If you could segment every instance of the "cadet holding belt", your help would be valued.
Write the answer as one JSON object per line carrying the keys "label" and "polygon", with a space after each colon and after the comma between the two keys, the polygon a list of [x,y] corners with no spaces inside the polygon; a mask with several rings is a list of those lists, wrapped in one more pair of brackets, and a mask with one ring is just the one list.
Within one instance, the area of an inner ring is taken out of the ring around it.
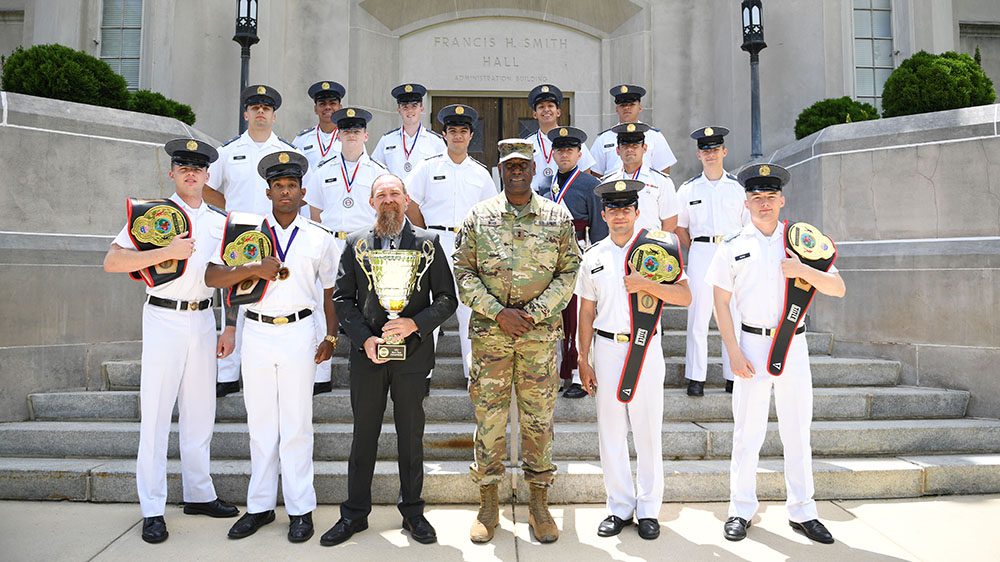
{"label": "cadet holding belt", "polygon": [[[339,254],[330,231],[298,214],[304,193],[300,181],[308,166],[306,158],[297,152],[283,151],[263,157],[257,171],[268,183],[267,196],[272,202],[272,209],[266,220],[275,255],[258,251],[250,252],[263,258],[233,266],[226,264],[230,251],[220,243],[205,274],[205,283],[215,287],[227,287],[251,280],[266,280],[269,285],[258,301],[246,306],[242,366],[251,458],[251,476],[247,494],[247,513],[229,530],[229,537],[235,539],[247,537],[275,519],[279,470],[281,475],[284,504],[290,519],[288,541],[304,542],[313,535],[312,512],[316,506],[313,472],[312,388],[316,365],[330,358],[336,342],[337,320],[332,301],[335,267]],[[325,338],[317,339],[313,323],[313,315],[323,315],[326,321]],[[317,282],[324,288],[322,301],[315,296]]]}
{"label": "cadet holding belt", "polygon": [[[724,526],[724,537],[735,542],[744,538],[759,505],[756,493],[756,473],[760,449],[765,439],[772,387],[783,450],[789,524],[812,540],[823,543],[834,543],[833,537],[819,520],[815,502],[810,443],[810,427],[812,419],[812,384],[807,341],[796,330],[804,308],[785,310],[786,287],[796,284],[809,287],[829,296],[843,297],[846,286],[832,263],[832,243],[813,229],[798,228],[795,245],[800,241],[816,250],[821,269],[806,265],[792,252],[786,249],[786,233],[779,220],[779,211],[785,205],[781,189],[791,178],[786,170],[774,164],[753,164],[738,173],[739,182],[745,187],[751,223],[720,245],[708,269],[705,281],[714,286],[715,309],[720,333],[729,353],[731,366],[736,377],[733,398],[734,429],[731,468],[731,493],[728,519]],[[768,370],[776,343],[775,330],[791,341],[781,358],[782,377],[771,376]],[[742,319],[742,333],[738,343],[730,307],[731,299]]]}
{"label": "cadet holding belt", "polygon": [[169,141],[164,148],[171,157],[170,176],[177,192],[166,200],[129,202],[129,221],[112,243],[104,262],[106,272],[127,272],[147,283],[144,311],[140,392],[141,418],[135,481],[143,516],[142,539],[150,543],[163,542],[168,536],[164,515],[167,496],[167,453],[173,407],[178,402],[179,442],[185,514],[203,514],[215,517],[235,517],[239,510],[217,498],[210,472],[210,444],[215,418],[215,399],[212,392],[216,374],[216,359],[230,354],[235,342],[231,331],[216,341],[214,316],[209,307],[213,290],[204,283],[204,271],[222,233],[225,214],[208,206],[201,198],[209,164],[219,156],[215,149],[199,140],[186,138]]}
{"label": "cadet holding belt", "polygon": [[[663,302],[684,306],[690,303],[691,293],[682,269],[675,235],[668,233],[634,228],[638,217],[638,194],[645,184],[634,180],[617,180],[601,184],[595,191],[602,197],[604,218],[609,227],[610,236],[591,247],[584,254],[575,292],[580,298],[579,349],[580,372],[584,390],[597,396],[600,455],[610,514],[598,527],[598,536],[615,536],[637,516],[639,537],[650,540],[660,536],[658,517],[663,497],[662,429],[665,368],[660,335],[656,328]],[[627,441],[630,426],[637,456],[637,486],[633,483]]]}

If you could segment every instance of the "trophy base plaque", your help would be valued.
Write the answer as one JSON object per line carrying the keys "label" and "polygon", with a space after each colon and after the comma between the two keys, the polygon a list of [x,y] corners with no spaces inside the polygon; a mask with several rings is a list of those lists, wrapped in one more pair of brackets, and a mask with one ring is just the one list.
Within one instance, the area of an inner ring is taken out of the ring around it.
{"label": "trophy base plaque", "polygon": [[378,344],[376,350],[376,354],[379,359],[388,360],[406,360],[406,348],[405,344]]}

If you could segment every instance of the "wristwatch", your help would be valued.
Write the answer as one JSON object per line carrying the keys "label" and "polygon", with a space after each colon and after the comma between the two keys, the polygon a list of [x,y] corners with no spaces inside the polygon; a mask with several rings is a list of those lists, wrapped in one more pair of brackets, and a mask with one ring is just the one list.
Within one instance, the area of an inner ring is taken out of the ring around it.
{"label": "wristwatch", "polygon": [[337,343],[337,336],[335,335],[325,335],[324,340],[329,342],[335,347]]}

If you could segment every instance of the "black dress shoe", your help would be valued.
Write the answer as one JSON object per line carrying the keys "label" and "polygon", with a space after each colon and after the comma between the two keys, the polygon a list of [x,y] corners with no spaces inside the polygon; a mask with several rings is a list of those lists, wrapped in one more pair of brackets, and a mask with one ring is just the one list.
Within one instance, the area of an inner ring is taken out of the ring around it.
{"label": "black dress shoe", "polygon": [[261,527],[274,521],[275,519],[275,513],[272,509],[261,513],[246,513],[232,526],[228,533],[229,539],[239,539],[247,537],[258,531]]}
{"label": "black dress shoe", "polygon": [[191,515],[205,515],[217,518],[230,518],[239,515],[239,511],[237,507],[226,502],[217,499],[208,502],[198,503],[189,502],[184,504],[183,513]]}
{"label": "black dress shoe", "polygon": [[368,529],[368,522],[366,518],[351,520],[342,517],[332,528],[322,535],[320,542],[321,546],[333,546],[344,542],[351,538],[355,533]]}
{"label": "black dress shoe", "polygon": [[653,540],[659,537],[660,533],[660,525],[657,519],[653,518],[642,518],[638,520],[638,533],[640,537],[646,540]]}
{"label": "black dress shoe", "polygon": [[789,525],[794,529],[803,533],[808,538],[814,541],[824,544],[832,544],[835,542],[833,536],[819,520],[815,519],[803,522],[797,522],[789,521]]}
{"label": "black dress shoe", "polygon": [[730,380],[727,380],[725,384],[725,392],[728,393],[732,394],[733,393],[734,381]]}
{"label": "black dress shoe", "polygon": [[700,397],[704,396],[704,381],[689,380],[687,388],[687,395],[693,397]]}
{"label": "black dress shoe", "polygon": [[166,540],[169,536],[163,516],[144,517],[141,539],[148,543],[153,544],[160,543]]}
{"label": "black dress shoe", "polygon": [[577,399],[582,398],[588,395],[581,385],[582,384],[572,383],[563,394],[563,397],[573,399]]}
{"label": "black dress shoe", "polygon": [[332,381],[327,381],[325,382],[320,382],[314,383],[313,390],[313,396],[324,393],[328,393],[332,391]]}
{"label": "black dress shoe", "polygon": [[412,538],[418,542],[424,544],[431,544],[437,542],[436,531],[426,518],[422,515],[418,515],[403,520],[402,525],[403,530],[410,532]]}
{"label": "black dress shoe", "polygon": [[597,535],[603,537],[608,537],[617,535],[621,532],[623,528],[633,523],[633,518],[622,519],[614,515],[610,515],[599,524]]}
{"label": "black dress shoe", "polygon": [[724,526],[724,537],[730,541],[739,541],[745,539],[747,535],[747,530],[751,524],[748,520],[738,517],[730,517],[726,522]]}
{"label": "black dress shoe", "polygon": [[289,515],[290,523],[287,537],[290,543],[301,543],[309,540],[314,535],[314,530],[311,512],[303,515],[293,516]]}
{"label": "black dress shoe", "polygon": [[239,381],[233,381],[229,382],[217,382],[216,389],[216,396],[219,398],[224,397],[230,394],[238,392],[240,390]]}

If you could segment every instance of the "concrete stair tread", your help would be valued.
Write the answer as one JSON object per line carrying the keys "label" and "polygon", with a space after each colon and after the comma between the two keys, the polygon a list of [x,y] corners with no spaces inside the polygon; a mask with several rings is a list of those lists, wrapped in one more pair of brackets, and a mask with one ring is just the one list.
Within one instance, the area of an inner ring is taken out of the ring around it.
{"label": "concrete stair tread", "polygon": [[[1000,454],[964,454],[960,455],[926,455],[873,458],[851,456],[813,460],[817,499],[886,498],[947,494],[987,494],[1000,492]],[[110,502],[136,502],[135,460],[27,458],[0,458],[0,498],[29,500],[46,499]],[[729,460],[664,461],[665,501],[726,501],[729,495]],[[605,503],[605,494],[600,463],[596,461],[559,461],[556,481],[548,496],[553,503]],[[479,494],[468,476],[468,461],[424,462],[425,479],[424,498],[429,503],[476,503]],[[248,460],[212,460],[213,479],[220,498],[238,503],[244,503],[250,464]],[[320,503],[337,504],[346,497],[347,461],[316,461],[314,465],[316,490]],[[758,494],[761,500],[779,500],[784,498],[783,463],[780,459],[762,459],[758,472]],[[376,463],[372,498],[379,504],[395,504],[398,487],[398,470],[395,461],[380,461]],[[180,502],[180,461],[167,460],[168,502]],[[504,502],[511,496],[511,473],[519,474],[518,496],[523,497],[524,484],[518,469],[510,468],[500,486]]]}

